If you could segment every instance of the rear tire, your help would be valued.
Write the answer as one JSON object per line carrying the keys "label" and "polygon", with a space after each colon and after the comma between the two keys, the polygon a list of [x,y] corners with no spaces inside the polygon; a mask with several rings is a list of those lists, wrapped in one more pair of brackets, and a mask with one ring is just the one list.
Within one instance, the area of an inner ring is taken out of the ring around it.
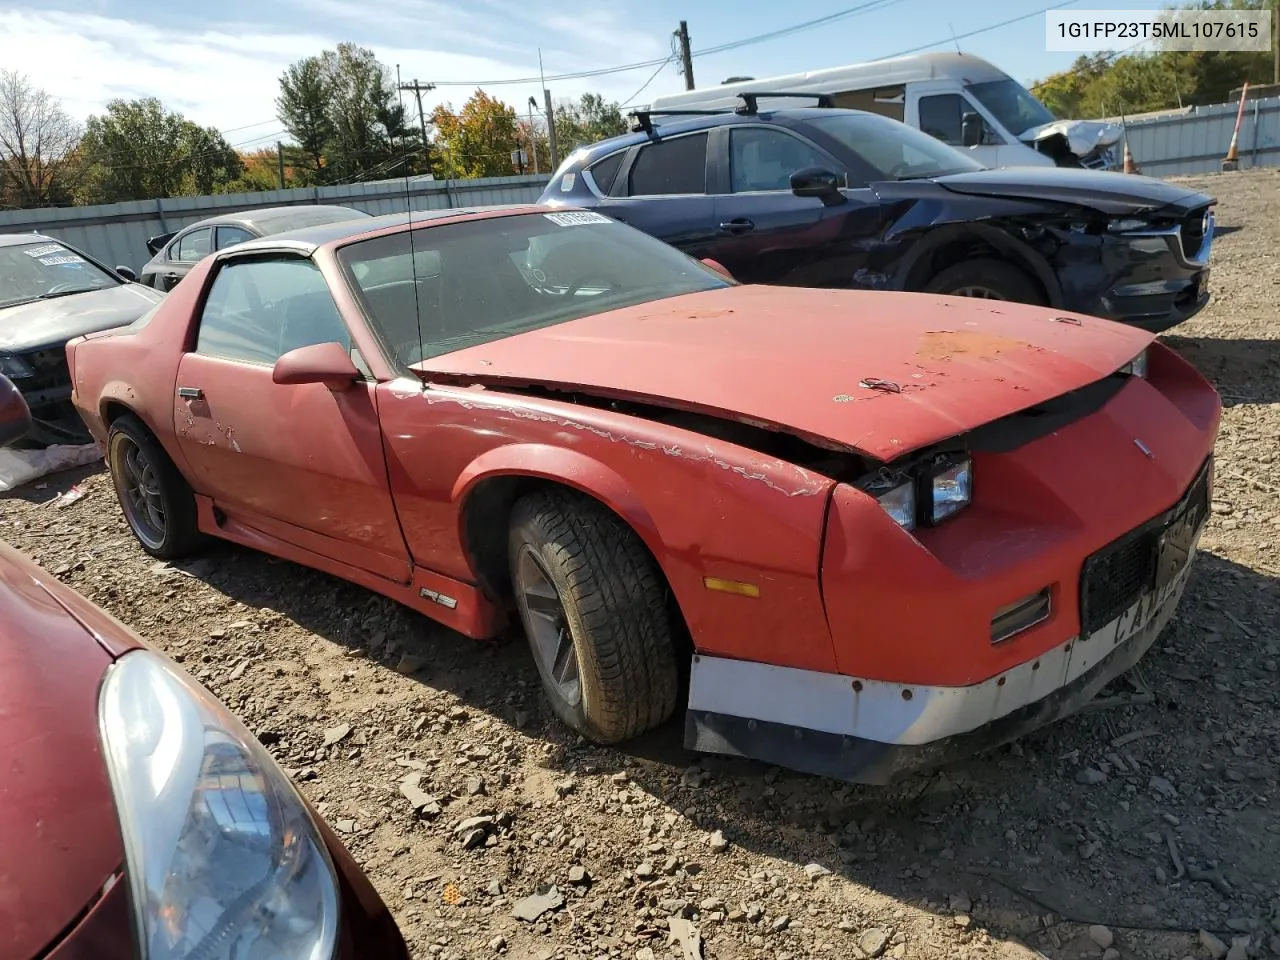
{"label": "rear tire", "polygon": [[123,414],[111,423],[107,443],[107,460],[116,494],[130,530],[148,555],[167,560],[176,559],[192,552],[201,543],[194,494],[163,448],[141,421],[133,414]]}
{"label": "rear tire", "polygon": [[1035,282],[1018,268],[1002,261],[991,259],[980,259],[962,262],[942,271],[929,281],[924,292],[953,296],[960,296],[1018,302],[1036,305],[1045,305],[1045,298]]}
{"label": "rear tire", "polygon": [[679,681],[664,579],[640,538],[618,517],[594,499],[568,490],[551,488],[530,493],[514,504],[509,535],[509,564],[517,604],[546,695],[557,717],[586,738],[599,743],[615,743],[634,737],[666,721],[675,711]]}

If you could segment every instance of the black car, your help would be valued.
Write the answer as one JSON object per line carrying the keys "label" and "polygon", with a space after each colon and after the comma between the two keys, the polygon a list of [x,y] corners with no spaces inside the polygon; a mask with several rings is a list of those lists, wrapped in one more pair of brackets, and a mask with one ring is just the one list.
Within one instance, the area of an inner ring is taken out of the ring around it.
{"label": "black car", "polygon": [[70,400],[71,385],[64,345],[73,337],[130,324],[153,309],[165,296],[134,281],[132,272],[123,267],[110,269],[85,253],[51,237],[35,234],[0,235],[0,374],[12,379],[31,408],[33,426],[22,443],[38,447],[56,443],[86,443],[92,440]]}
{"label": "black car", "polygon": [[171,290],[199,261],[212,252],[245,241],[307,227],[370,217],[365,212],[346,206],[309,204],[255,209],[216,216],[196,222],[175,233],[165,234],[150,239],[146,245],[154,257],[142,267],[140,282],[163,291]]}
{"label": "black car", "polygon": [[1213,197],[1145,176],[1042,167],[988,169],[931,136],[877,114],[819,106],[758,113],[750,95],[738,111],[675,118],[655,126],[656,113],[639,112],[635,131],[574,152],[556,172],[540,200],[545,204],[588,208],[639,228],[699,258],[715,260],[742,282],[919,291],[1020,301],[1086,313],[1162,331],[1191,317],[1208,302],[1208,261],[1213,232]]}

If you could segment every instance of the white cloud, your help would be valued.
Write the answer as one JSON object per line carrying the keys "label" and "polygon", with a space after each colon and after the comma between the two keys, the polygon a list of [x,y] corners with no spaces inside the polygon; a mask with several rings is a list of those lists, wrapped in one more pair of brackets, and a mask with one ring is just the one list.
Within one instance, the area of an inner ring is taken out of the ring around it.
{"label": "white cloud", "polygon": [[[537,43],[541,43],[546,72],[552,74],[666,56],[666,38],[628,32],[621,17],[606,11],[581,17],[541,16],[509,0],[479,0],[462,7],[426,0],[366,0],[358,5],[332,0],[284,0],[307,7],[306,30],[284,29],[277,32],[258,24],[181,25],[169,27],[96,14],[22,8],[0,9],[0,64],[23,73],[62,101],[68,112],[79,119],[102,111],[110,99],[154,96],[195,122],[224,130],[230,142],[251,148],[273,142],[281,135],[274,104],[280,75],[291,62],[346,40],[357,26],[378,25],[377,37],[359,40],[393,70],[400,64],[403,78],[434,82],[535,77],[539,72]],[[550,84],[554,97],[573,97],[590,90],[618,100],[630,96],[651,72],[651,68],[622,74]],[[543,103],[539,83],[491,86],[488,90],[526,114],[529,95]],[[448,100],[458,107],[474,91],[457,86],[440,88],[424,99],[426,108]],[[424,46],[377,42],[378,38],[419,38]],[[542,24],[538,31],[515,29],[516,20]],[[526,45],[509,39],[534,36]]]}

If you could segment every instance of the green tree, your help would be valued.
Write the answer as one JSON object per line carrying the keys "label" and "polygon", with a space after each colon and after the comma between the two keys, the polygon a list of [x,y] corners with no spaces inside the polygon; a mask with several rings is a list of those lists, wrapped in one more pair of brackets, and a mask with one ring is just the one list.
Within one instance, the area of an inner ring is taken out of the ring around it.
{"label": "green tree", "polygon": [[565,100],[555,104],[554,111],[558,148],[562,157],[578,147],[592,144],[627,132],[628,126],[620,105],[615,101],[607,101],[599,94],[588,93],[582,95],[577,103]]}
{"label": "green tree", "polygon": [[105,203],[186,195],[211,194],[222,184],[240,177],[241,158],[216,129],[197,125],[180,114],[166,110],[157,98],[147,98],[129,101],[118,99],[109,103],[105,114],[88,119],[80,151],[87,175],[80,199],[89,203]]}
{"label": "green tree", "polygon": [[409,125],[388,71],[371,50],[352,43],[341,43],[335,48],[293,63],[281,77],[276,113],[296,144],[290,152],[304,180],[310,183],[330,183],[403,172],[407,162],[411,171],[426,168],[420,138]]}
{"label": "green tree", "polygon": [[330,96],[328,76],[320,57],[308,57],[290,65],[280,79],[281,92],[276,101],[277,115],[294,142],[290,155],[299,169],[299,178],[305,186],[323,181],[325,156],[334,133],[329,110]]}
{"label": "green tree", "polygon": [[511,175],[514,171],[510,154],[518,148],[528,146],[519,126],[516,109],[478,89],[457,114],[453,112],[451,105],[440,105],[433,111],[432,120],[437,132],[434,167],[437,177],[474,178]]}

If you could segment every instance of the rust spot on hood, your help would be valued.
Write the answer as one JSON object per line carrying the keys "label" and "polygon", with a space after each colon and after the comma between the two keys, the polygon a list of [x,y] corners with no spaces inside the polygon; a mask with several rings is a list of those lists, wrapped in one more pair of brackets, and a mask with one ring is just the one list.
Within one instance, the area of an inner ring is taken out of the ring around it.
{"label": "rust spot on hood", "polygon": [[959,357],[993,358],[1003,353],[1036,349],[1033,345],[1017,339],[975,331],[930,331],[921,335],[916,353],[920,358],[932,360],[947,360]]}

